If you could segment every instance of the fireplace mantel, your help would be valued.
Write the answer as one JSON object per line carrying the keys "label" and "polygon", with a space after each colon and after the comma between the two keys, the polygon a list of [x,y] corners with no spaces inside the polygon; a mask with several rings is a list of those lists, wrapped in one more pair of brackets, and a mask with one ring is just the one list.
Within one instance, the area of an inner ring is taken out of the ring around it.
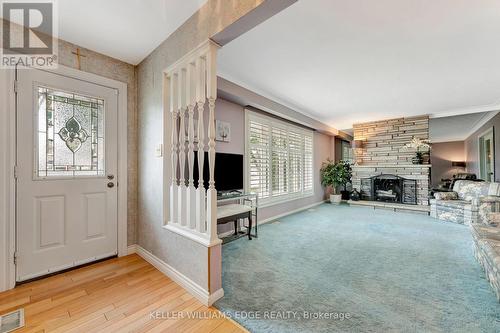
{"label": "fireplace mantel", "polygon": [[352,168],[379,168],[377,169],[384,168],[393,168],[397,169],[406,168],[430,168],[433,166],[430,164],[393,164],[383,165],[379,164],[375,165],[368,165],[364,164],[362,165],[352,165]]}

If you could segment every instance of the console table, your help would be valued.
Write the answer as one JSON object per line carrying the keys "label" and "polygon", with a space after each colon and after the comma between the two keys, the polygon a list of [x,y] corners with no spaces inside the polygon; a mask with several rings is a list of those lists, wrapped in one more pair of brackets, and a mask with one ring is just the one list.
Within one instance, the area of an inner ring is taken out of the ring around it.
{"label": "console table", "polygon": [[[218,205],[217,210],[217,224],[224,224],[234,222],[234,226],[235,232],[233,237],[228,241],[231,241],[247,235],[250,241],[254,237],[258,237],[258,221],[257,219],[258,203],[257,195],[252,193],[232,193],[220,196],[219,196],[217,201]],[[247,233],[240,234],[239,231],[238,221],[241,219],[248,219]],[[252,228],[255,227],[255,232],[252,236]]]}

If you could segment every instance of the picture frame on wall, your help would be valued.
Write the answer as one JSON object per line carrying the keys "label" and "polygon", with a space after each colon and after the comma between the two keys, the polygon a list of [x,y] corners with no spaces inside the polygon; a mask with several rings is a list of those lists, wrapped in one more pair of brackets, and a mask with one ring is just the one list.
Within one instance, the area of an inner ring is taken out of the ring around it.
{"label": "picture frame on wall", "polygon": [[224,142],[230,142],[231,140],[231,127],[230,123],[219,120],[216,120],[216,136],[215,140],[217,141]]}

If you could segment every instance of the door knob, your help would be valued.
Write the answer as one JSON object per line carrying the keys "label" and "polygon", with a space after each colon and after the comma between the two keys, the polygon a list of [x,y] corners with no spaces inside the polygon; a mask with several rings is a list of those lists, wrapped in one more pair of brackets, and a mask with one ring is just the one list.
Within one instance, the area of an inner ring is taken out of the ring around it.
{"label": "door knob", "polygon": [[112,182],[108,182],[107,185],[108,188],[113,188],[114,187],[114,183]]}
{"label": "door knob", "polygon": [[107,178],[110,180],[113,180],[114,179],[114,175],[110,174],[108,176],[107,174]]}

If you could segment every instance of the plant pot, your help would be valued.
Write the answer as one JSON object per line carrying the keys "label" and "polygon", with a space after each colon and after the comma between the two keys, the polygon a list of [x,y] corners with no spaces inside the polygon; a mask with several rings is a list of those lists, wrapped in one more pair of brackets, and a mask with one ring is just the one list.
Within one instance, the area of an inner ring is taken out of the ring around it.
{"label": "plant pot", "polygon": [[340,204],[340,203],[342,200],[342,195],[340,194],[331,194],[330,197],[330,201],[331,203],[336,205]]}
{"label": "plant pot", "polygon": [[342,200],[349,200],[350,196],[350,191],[344,190],[346,191],[342,190],[344,191],[341,191],[341,194]]}

